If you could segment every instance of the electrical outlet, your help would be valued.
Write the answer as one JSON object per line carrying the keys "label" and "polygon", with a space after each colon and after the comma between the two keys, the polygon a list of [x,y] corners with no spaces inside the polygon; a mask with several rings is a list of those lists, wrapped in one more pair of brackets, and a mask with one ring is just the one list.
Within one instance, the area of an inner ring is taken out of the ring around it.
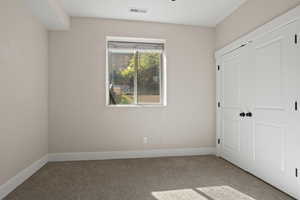
{"label": "electrical outlet", "polygon": [[143,139],[143,143],[146,144],[148,144],[148,137],[144,137]]}

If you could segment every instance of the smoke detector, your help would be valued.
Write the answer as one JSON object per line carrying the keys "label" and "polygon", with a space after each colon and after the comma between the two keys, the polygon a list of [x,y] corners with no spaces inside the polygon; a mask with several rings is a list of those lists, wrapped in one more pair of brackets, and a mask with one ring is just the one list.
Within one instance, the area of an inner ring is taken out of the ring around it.
{"label": "smoke detector", "polygon": [[129,11],[133,13],[143,13],[143,14],[147,13],[147,9],[137,8],[130,8]]}

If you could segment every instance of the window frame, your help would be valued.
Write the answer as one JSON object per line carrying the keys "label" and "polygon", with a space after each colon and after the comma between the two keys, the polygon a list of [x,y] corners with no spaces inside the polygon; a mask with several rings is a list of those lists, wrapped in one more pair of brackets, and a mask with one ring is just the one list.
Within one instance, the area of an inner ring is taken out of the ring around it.
{"label": "window frame", "polygon": [[125,105],[120,104],[114,105],[110,104],[109,85],[109,75],[110,71],[109,66],[109,53],[108,42],[114,41],[125,42],[155,43],[164,44],[165,47],[166,45],[166,40],[162,39],[151,39],[141,38],[125,37],[121,37],[107,36],[106,39],[106,63],[105,78],[106,104],[105,102],[106,107],[123,107],[128,108],[133,107],[131,108],[150,107],[166,107],[167,105],[167,71],[166,50],[165,48],[162,54],[162,60],[160,72],[160,103],[158,104],[136,104],[138,103]]}

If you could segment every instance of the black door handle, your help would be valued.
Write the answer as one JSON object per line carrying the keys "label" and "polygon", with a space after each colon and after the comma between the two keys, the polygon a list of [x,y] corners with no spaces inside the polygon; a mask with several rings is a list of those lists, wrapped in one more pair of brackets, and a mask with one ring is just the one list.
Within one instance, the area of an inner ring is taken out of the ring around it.
{"label": "black door handle", "polygon": [[252,117],[254,115],[250,112],[249,112],[245,115],[248,117]]}
{"label": "black door handle", "polygon": [[240,117],[245,117],[246,115],[243,111],[241,114],[240,112]]}

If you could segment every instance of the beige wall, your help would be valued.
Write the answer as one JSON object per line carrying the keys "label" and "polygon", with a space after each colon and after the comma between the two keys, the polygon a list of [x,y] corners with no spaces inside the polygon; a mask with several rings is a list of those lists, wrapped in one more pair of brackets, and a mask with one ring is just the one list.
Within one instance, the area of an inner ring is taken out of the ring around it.
{"label": "beige wall", "polygon": [[216,32],[216,45],[217,49],[221,48],[249,32],[266,23],[270,21],[274,18],[286,12],[290,9],[295,7],[300,4],[300,0],[249,0],[234,12],[231,16],[227,17],[224,21],[217,25]]}
{"label": "beige wall", "polygon": [[[170,148],[215,147],[215,72],[213,56],[215,45],[215,29],[187,26],[111,20],[106,20],[87,18],[72,18],[72,30],[65,32],[49,32],[49,56],[50,61],[49,72],[50,83],[49,90],[50,109],[49,120],[49,145],[50,152],[89,152]],[[164,108],[110,108],[105,106],[105,36],[118,36],[167,39],[167,46],[168,106]],[[143,136],[149,137],[149,144],[143,145]]]}
{"label": "beige wall", "polygon": [[0,185],[4,183],[23,169],[27,167],[35,161],[46,155],[48,150],[47,133],[47,50],[47,33],[43,26],[38,23],[31,15],[29,10],[22,4],[26,1],[14,0],[1,0],[0,13],[1,13],[0,22],[0,71],[1,69],[0,78]]}

